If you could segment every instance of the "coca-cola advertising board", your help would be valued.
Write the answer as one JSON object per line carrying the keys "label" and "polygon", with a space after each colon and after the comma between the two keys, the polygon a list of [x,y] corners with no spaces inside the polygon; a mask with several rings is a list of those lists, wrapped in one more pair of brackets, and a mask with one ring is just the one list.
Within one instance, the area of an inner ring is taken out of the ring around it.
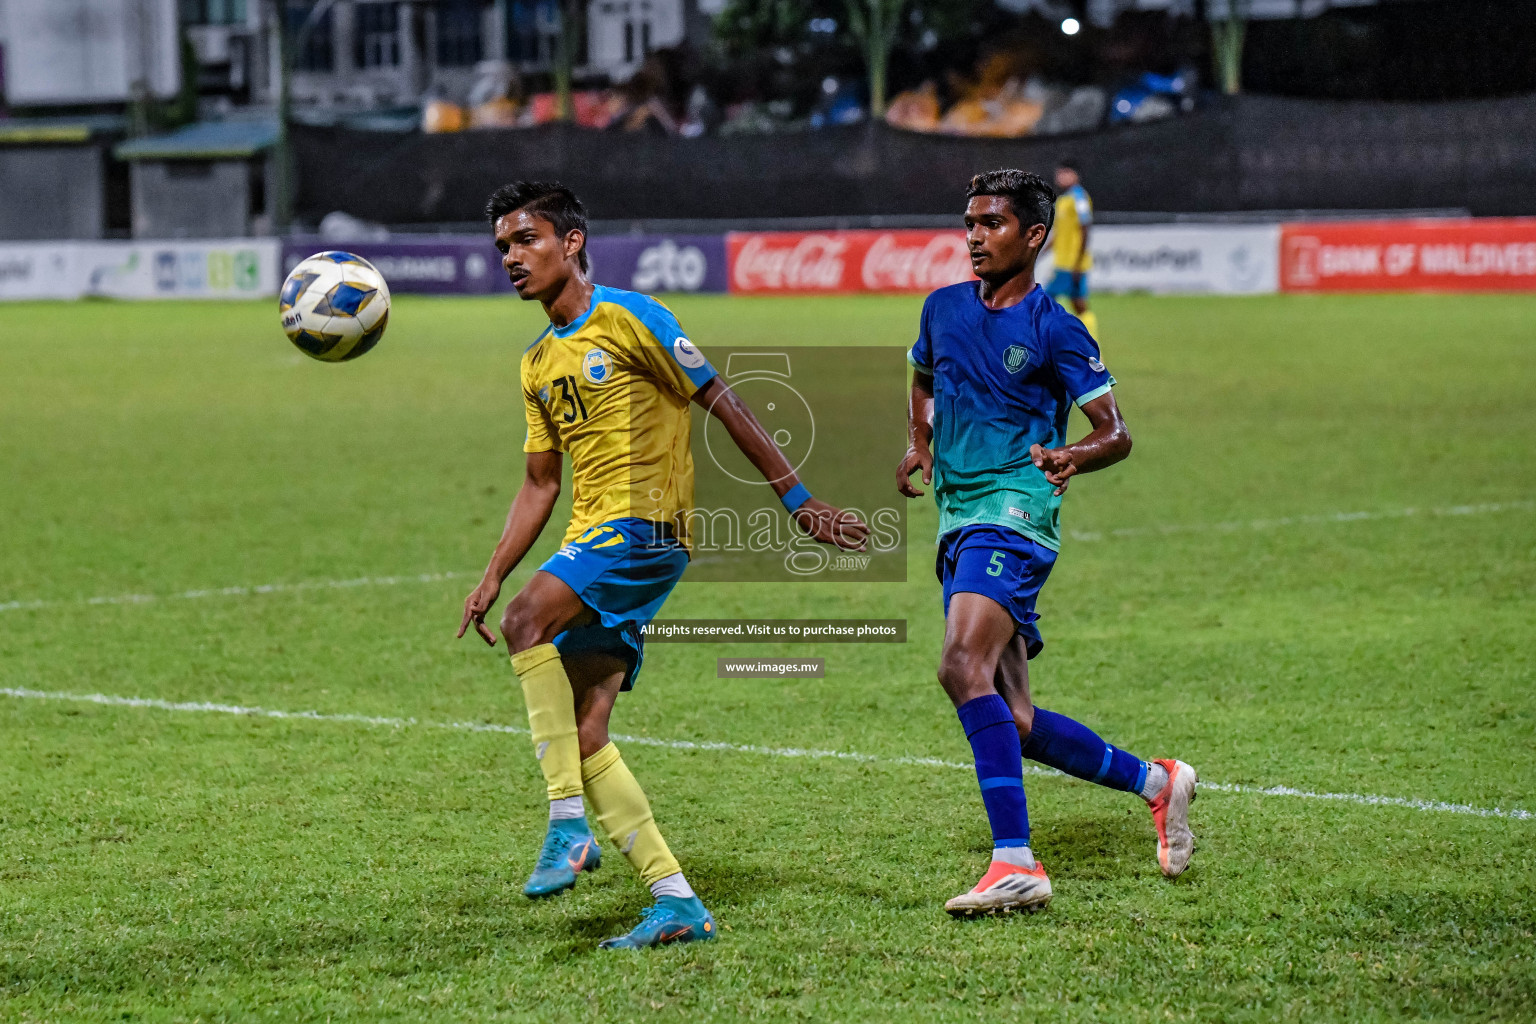
{"label": "coca-cola advertising board", "polygon": [[849,230],[820,232],[732,232],[727,237],[729,284],[732,293],[787,293],[810,294],[865,292],[925,292],[973,278],[963,230]]}
{"label": "coca-cola advertising board", "polygon": [[1281,237],[1281,287],[1287,292],[1430,291],[1536,291],[1536,218],[1479,219],[1284,224]]}

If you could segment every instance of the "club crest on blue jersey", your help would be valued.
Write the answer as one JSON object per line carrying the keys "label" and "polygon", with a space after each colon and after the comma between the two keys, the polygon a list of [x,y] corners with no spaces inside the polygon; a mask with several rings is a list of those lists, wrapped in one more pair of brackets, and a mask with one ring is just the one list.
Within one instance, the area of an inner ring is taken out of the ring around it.
{"label": "club crest on blue jersey", "polygon": [[1005,366],[1009,373],[1017,373],[1029,363],[1029,351],[1025,346],[1011,345],[1004,351],[1004,360]]}
{"label": "club crest on blue jersey", "polygon": [[590,382],[596,384],[602,384],[611,378],[613,369],[611,357],[601,348],[593,348],[584,355],[582,361],[582,374]]}

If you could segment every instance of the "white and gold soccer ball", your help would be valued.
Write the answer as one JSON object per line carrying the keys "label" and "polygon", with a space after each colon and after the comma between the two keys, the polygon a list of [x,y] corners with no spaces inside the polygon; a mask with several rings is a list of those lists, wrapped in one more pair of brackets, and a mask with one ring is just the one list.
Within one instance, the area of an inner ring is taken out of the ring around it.
{"label": "white and gold soccer ball", "polygon": [[292,343],[306,354],[321,361],[338,362],[354,359],[373,349],[386,329],[391,298],[382,274],[369,262],[349,252],[327,251],[310,256],[297,265],[283,282],[279,304],[283,329]]}

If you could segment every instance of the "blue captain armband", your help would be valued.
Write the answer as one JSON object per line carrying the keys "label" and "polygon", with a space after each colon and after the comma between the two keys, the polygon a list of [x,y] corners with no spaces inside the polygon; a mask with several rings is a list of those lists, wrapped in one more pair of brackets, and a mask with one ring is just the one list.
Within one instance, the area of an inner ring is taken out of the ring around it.
{"label": "blue captain armband", "polygon": [[795,486],[779,498],[787,512],[793,513],[813,497],[804,484],[797,482]]}

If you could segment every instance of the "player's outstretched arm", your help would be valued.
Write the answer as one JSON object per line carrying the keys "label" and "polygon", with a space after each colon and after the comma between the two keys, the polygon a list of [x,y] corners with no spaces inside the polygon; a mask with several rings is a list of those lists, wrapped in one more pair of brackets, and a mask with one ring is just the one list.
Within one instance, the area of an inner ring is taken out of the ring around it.
{"label": "player's outstretched arm", "polygon": [[547,522],[561,489],[562,455],[557,450],[527,453],[525,479],[510,507],[505,527],[480,584],[466,598],[463,617],[457,635],[461,639],[471,624],[485,641],[493,647],[496,642],[495,634],[485,625],[484,618],[498,598],[502,582],[528,552]]}
{"label": "player's outstretched arm", "polygon": [[923,484],[930,484],[932,480],[933,457],[931,451],[933,399],[933,377],[919,370],[915,370],[909,396],[908,419],[909,447],[897,469],[897,486],[900,493],[909,498],[922,496],[925,492],[915,489],[910,478],[912,473],[921,469]]}
{"label": "player's outstretched arm", "polygon": [[[738,447],[770,484],[781,499],[799,487],[802,495],[808,494],[779,448],[775,445],[753,413],[732,389],[717,375],[695,393],[694,400],[722,423]],[[812,497],[808,498],[791,510],[792,518],[805,533],[820,542],[833,544],[846,550],[863,550],[869,531],[868,526],[855,515]]]}
{"label": "player's outstretched arm", "polygon": [[1036,466],[1044,471],[1047,481],[1055,486],[1054,494],[1059,495],[1065,492],[1072,476],[1105,468],[1127,458],[1132,448],[1132,440],[1112,393],[1107,393],[1081,406],[1093,430],[1078,443],[1060,448],[1050,449],[1037,444],[1031,446],[1030,454]]}

